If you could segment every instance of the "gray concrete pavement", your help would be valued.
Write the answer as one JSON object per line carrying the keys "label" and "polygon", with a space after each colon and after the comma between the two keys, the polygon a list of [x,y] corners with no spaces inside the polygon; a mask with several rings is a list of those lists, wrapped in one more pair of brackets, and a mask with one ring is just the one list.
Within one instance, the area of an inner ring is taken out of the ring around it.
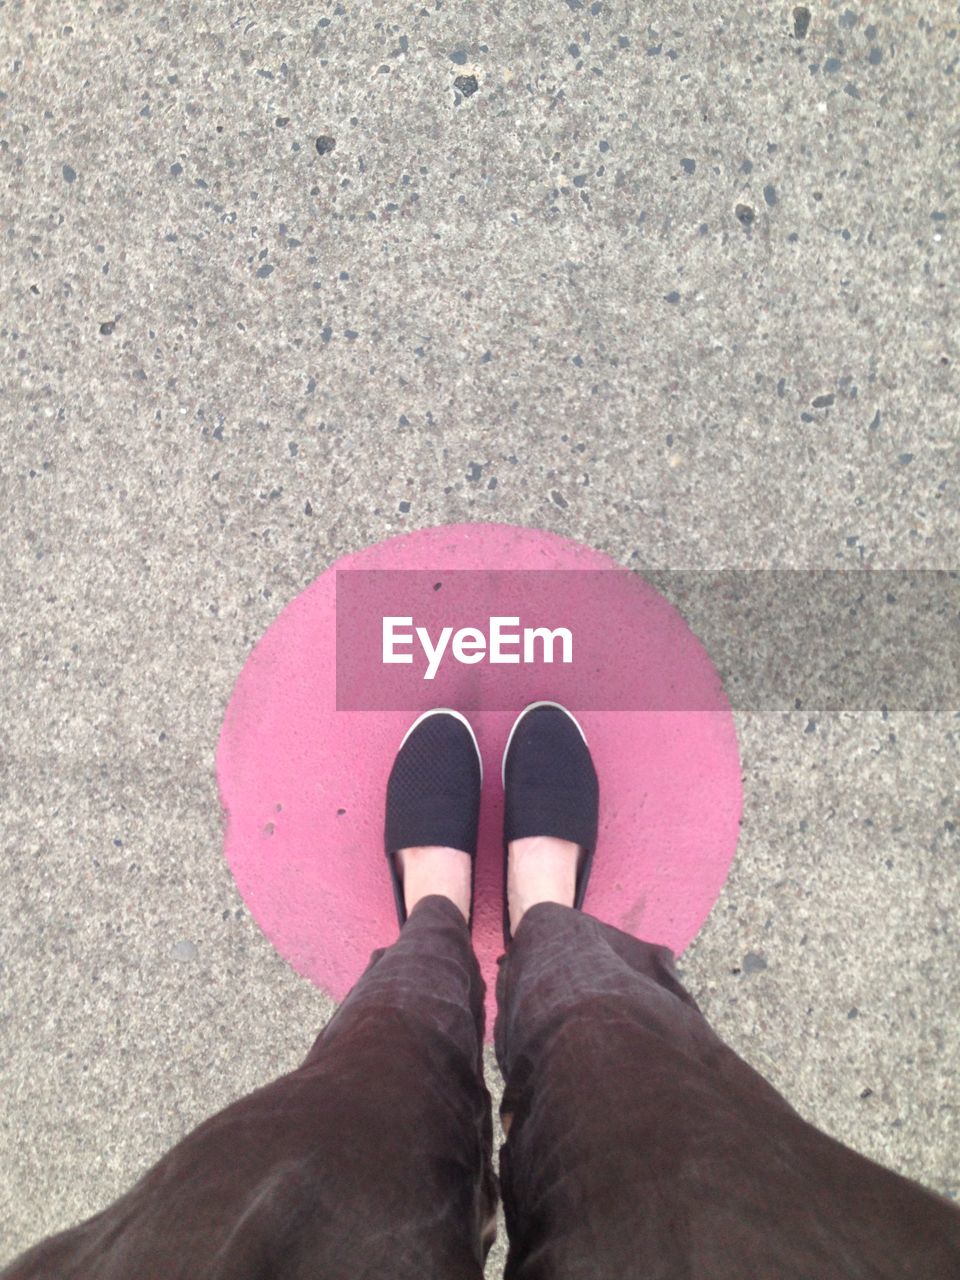
{"label": "gray concrete pavement", "polygon": [[[534,1],[512,8],[469,3],[98,5],[26,1],[0,9],[0,209],[3,239],[2,688],[3,873],[0,896],[0,1259],[104,1206],[195,1122],[299,1060],[332,1005],[280,961],[248,916],[223,861],[213,753],[226,701],[249,649],[280,609],[338,554],[421,524],[494,519],[547,527],[649,567],[953,567],[957,545],[957,91],[960,20],[953,5],[810,4],[806,34],[791,5]],[[858,1149],[953,1196],[958,1192],[957,730],[954,707],[938,715],[834,713],[809,732],[806,714],[740,713],[746,816],[734,873],[681,968],[715,1027],[810,1119]]]}

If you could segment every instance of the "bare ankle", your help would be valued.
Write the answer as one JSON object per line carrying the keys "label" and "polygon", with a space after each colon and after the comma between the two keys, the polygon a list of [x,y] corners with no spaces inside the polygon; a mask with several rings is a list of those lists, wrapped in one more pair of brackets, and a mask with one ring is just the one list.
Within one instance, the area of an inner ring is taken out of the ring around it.
{"label": "bare ankle", "polygon": [[508,876],[508,899],[511,932],[515,933],[525,911],[540,902],[549,901],[572,907],[575,897],[577,873],[581,851],[578,845],[570,841],[548,836],[534,836],[512,841],[509,847]]}
{"label": "bare ankle", "polygon": [[460,910],[465,920],[469,921],[472,861],[470,855],[464,851],[440,846],[419,846],[399,850],[396,855],[396,864],[403,886],[407,916],[421,899],[432,894],[438,894],[450,898]]}

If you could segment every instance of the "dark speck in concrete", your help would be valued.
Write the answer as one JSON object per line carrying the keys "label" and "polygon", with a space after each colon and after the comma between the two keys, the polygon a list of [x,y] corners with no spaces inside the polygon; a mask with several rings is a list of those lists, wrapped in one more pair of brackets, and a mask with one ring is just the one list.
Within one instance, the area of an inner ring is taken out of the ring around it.
{"label": "dark speck in concrete", "polygon": [[751,225],[756,217],[754,211],[750,206],[743,204],[737,204],[735,211],[737,219],[746,227]]}
{"label": "dark speck in concrete", "polygon": [[785,378],[779,378],[777,385],[777,393],[778,397],[782,398],[785,393]]}
{"label": "dark speck in concrete", "polygon": [[740,173],[749,174],[753,171],[753,162],[749,159],[744,159],[740,167]]}
{"label": "dark speck in concrete", "polygon": [[407,513],[411,510],[411,505],[410,501],[403,500],[399,502],[399,511],[402,513]]}
{"label": "dark speck in concrete", "polygon": [[946,221],[947,217],[946,213],[942,211],[936,211],[930,214],[931,220],[939,222]]}
{"label": "dark speck in concrete", "polygon": [[840,70],[842,64],[839,58],[831,57],[825,60],[823,64],[823,69],[825,73],[835,73]]}
{"label": "dark speck in concrete", "polygon": [[497,477],[491,477],[488,481],[487,488],[489,490],[493,490],[497,488],[498,482]]}
{"label": "dark speck in concrete", "polygon": [[334,137],[329,135],[322,135],[317,137],[315,143],[317,152],[321,156],[333,151],[336,145],[336,141]]}
{"label": "dark speck in concrete", "polygon": [[694,174],[696,167],[696,161],[691,158],[683,158],[681,162],[682,167],[687,174]]}
{"label": "dark speck in concrete", "polygon": [[869,425],[869,429],[874,430],[878,429],[881,421],[881,414],[879,410],[877,410],[874,417]]}
{"label": "dark speck in concrete", "polygon": [[859,99],[861,96],[857,87],[853,82],[848,82],[844,87],[844,92],[849,96],[855,99]]}
{"label": "dark speck in concrete", "polygon": [[676,291],[672,291],[665,296],[665,300],[669,303],[674,304],[680,302],[680,294]]}
{"label": "dark speck in concrete", "polygon": [[471,461],[465,474],[468,481],[476,483],[481,477],[483,466],[477,462]]}
{"label": "dark speck in concrete", "polygon": [[170,167],[169,173],[174,176],[179,176],[183,171],[183,166],[178,162],[173,163]]}
{"label": "dark speck in concrete", "polygon": [[558,506],[564,509],[568,507],[568,503],[561,493],[557,491],[551,491],[551,500]]}
{"label": "dark speck in concrete", "polygon": [[289,123],[291,118],[283,116],[278,116],[275,121],[276,128],[285,128]]}
{"label": "dark speck in concrete", "polygon": [[454,81],[454,86],[465,98],[471,96],[477,92],[479,85],[476,77],[472,75],[466,76],[460,75]]}
{"label": "dark speck in concrete", "polygon": [[760,953],[748,952],[744,957],[742,963],[742,969],[744,973],[748,974],[761,971],[767,969],[767,961],[764,955]]}
{"label": "dark speck in concrete", "polygon": [[349,340],[355,340],[359,335],[357,330],[348,329],[344,331],[344,337]]}
{"label": "dark speck in concrete", "polygon": [[605,140],[601,140],[598,145],[601,152],[604,153],[608,152],[610,148],[609,142]]}
{"label": "dark speck in concrete", "polygon": [[854,1006],[849,1009],[847,1014],[847,1018],[851,1020],[856,1018],[859,1016],[859,1012],[858,1007]]}
{"label": "dark speck in concrete", "polygon": [[346,814],[346,809],[341,807],[337,809],[337,816],[342,816]]}
{"label": "dark speck in concrete", "polygon": [[466,64],[468,56],[465,50],[454,50],[449,56],[451,61],[455,64],[461,66]]}
{"label": "dark speck in concrete", "polygon": [[814,734],[817,730],[817,722],[813,719],[809,719],[804,730],[805,734]]}
{"label": "dark speck in concrete", "polygon": [[568,44],[568,52],[572,57],[576,58],[580,56],[581,50],[579,45],[575,43]]}
{"label": "dark speck in concrete", "polygon": [[586,185],[587,178],[587,174],[579,174],[574,176],[573,181],[574,188],[582,188]]}
{"label": "dark speck in concrete", "polygon": [[630,41],[629,37],[622,35],[618,37],[618,46],[621,48],[626,48],[630,46]]}
{"label": "dark speck in concrete", "polygon": [[861,1099],[866,1099],[873,1096],[873,1090],[868,1087],[861,1091],[860,1096]]}
{"label": "dark speck in concrete", "polygon": [[772,207],[777,204],[777,194],[773,185],[769,184],[763,188],[764,199],[767,205]]}
{"label": "dark speck in concrete", "polygon": [[658,56],[662,51],[662,43],[660,44],[647,46],[646,50],[647,56]]}
{"label": "dark speck in concrete", "polygon": [[811,17],[810,10],[805,7],[799,6],[793,10],[794,28],[794,36],[798,39],[804,39],[809,28]]}
{"label": "dark speck in concrete", "polygon": [[831,393],[815,397],[812,402],[813,408],[823,408],[831,406],[834,402],[835,396]]}
{"label": "dark speck in concrete", "polygon": [[274,267],[270,263],[265,263],[257,270],[256,275],[259,278],[266,278],[274,271]]}
{"label": "dark speck in concrete", "polygon": [[77,175],[74,169],[69,164],[64,164],[62,168],[62,174],[65,181],[72,184],[76,179]]}
{"label": "dark speck in concrete", "polygon": [[857,14],[851,10],[846,10],[839,16],[839,25],[843,28],[849,30],[853,28],[857,22]]}
{"label": "dark speck in concrete", "polygon": [[304,509],[304,514],[308,516],[312,516],[313,512],[313,508],[309,500],[305,502]]}
{"label": "dark speck in concrete", "polygon": [[325,326],[321,331],[321,340],[325,343],[329,343],[332,337],[332,328],[329,326]]}
{"label": "dark speck in concrete", "polygon": [[875,46],[870,49],[868,56],[868,60],[871,65],[879,65],[882,59],[882,50],[878,47]]}
{"label": "dark speck in concrete", "polygon": [[912,462],[914,458],[913,452],[904,452],[898,455],[898,460],[901,465],[906,465]]}
{"label": "dark speck in concrete", "polygon": [[100,335],[109,336],[114,333],[115,321],[110,321],[101,324],[99,328]]}

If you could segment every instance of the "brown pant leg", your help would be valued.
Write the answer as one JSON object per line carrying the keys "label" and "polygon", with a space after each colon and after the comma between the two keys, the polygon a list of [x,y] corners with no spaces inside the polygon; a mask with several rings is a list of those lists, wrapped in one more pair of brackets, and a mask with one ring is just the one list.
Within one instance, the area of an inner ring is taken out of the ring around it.
{"label": "brown pant leg", "polygon": [[490,1100],[482,1075],[484,986],[462,915],[448,899],[433,895],[417,904],[394,945],[374,952],[365,974],[331,1018],[302,1066],[208,1119],[163,1157],[126,1195],[96,1217],[35,1247],[0,1274],[6,1280],[358,1280],[480,1279],[491,1238],[483,1233],[496,1208]]}
{"label": "brown pant leg", "polygon": [[513,1117],[500,1157],[500,1180],[510,1244],[506,1280],[903,1280],[956,1280],[960,1275],[960,1210],[946,1200],[843,1146],[804,1121],[773,1088],[717,1038],[676,976],[671,951],[641,941],[572,908],[547,903],[528,910],[498,971],[495,1046],[506,1084],[501,1113]]}

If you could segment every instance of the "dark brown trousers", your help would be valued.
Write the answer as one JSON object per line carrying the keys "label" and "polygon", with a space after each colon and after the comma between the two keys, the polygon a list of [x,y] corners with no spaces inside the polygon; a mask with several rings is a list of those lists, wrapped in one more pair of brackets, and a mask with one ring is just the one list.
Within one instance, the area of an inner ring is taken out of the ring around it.
{"label": "dark brown trousers", "polygon": [[[947,1200],[855,1153],[807,1124],[768,1083],[716,1037],[675,975],[673,955],[570,908],[543,903],[527,912],[498,971],[495,1047],[505,1084],[502,1114],[513,1116],[500,1157],[500,1184],[510,1242],[508,1280],[954,1280],[960,1277],[960,1211]],[[484,986],[463,917],[448,899],[433,895],[418,903],[393,946],[374,951],[369,967],[317,1039],[303,1065],[205,1121],[162,1158],[127,1194],[93,1219],[41,1243],[1,1272],[7,1280],[478,1280],[490,1245],[497,1193],[490,1100],[482,1075]]]}

